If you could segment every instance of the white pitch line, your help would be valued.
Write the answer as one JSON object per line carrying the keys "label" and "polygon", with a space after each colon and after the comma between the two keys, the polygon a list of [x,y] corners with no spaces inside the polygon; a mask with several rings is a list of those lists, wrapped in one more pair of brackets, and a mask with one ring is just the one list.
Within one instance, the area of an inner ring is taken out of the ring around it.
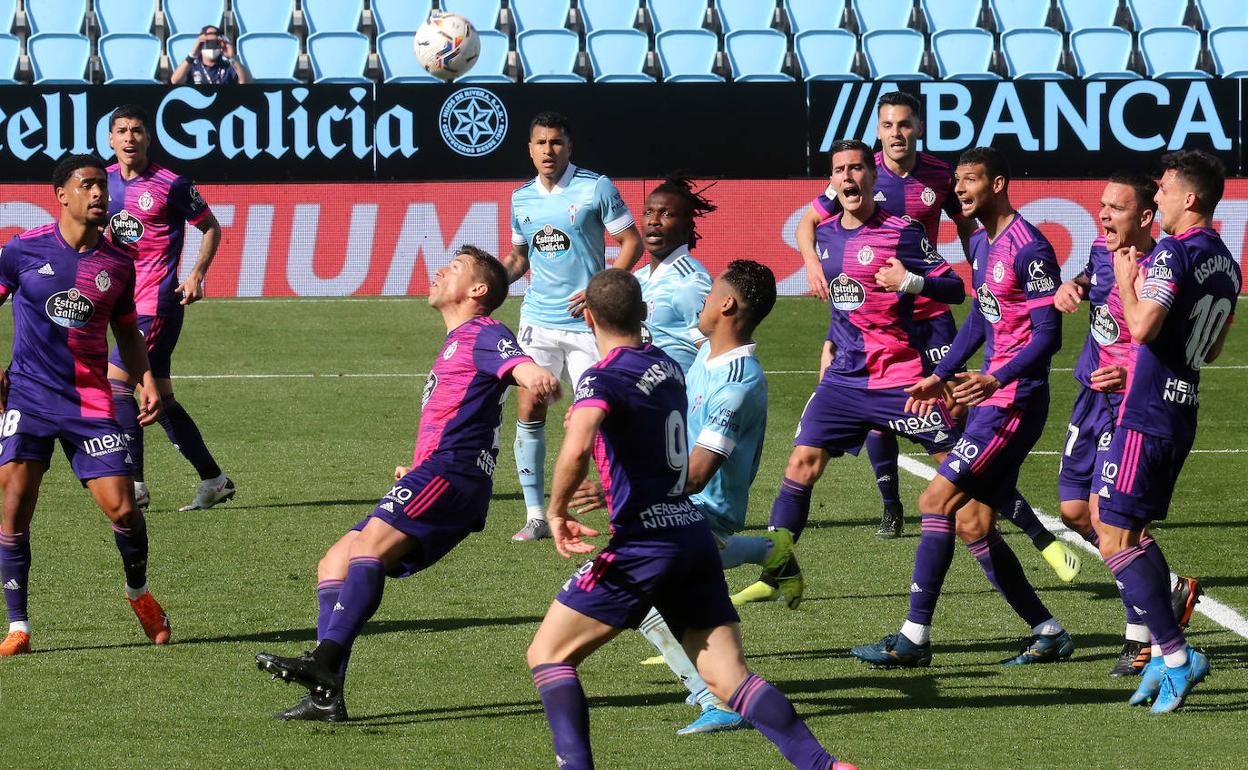
{"label": "white pitch line", "polygon": [[[1248,449],[1193,449],[1188,453],[1195,454],[1235,454],[1248,453]],[[1029,456],[1061,456],[1063,453],[1059,451],[1049,450],[1034,450],[1029,452]],[[916,453],[905,453],[911,457],[926,457],[926,454]]]}
{"label": "white pitch line", "polygon": [[[1231,607],[1214,599],[1206,593],[1196,605],[1195,610],[1230,631],[1248,640],[1248,619]],[[1040,509],[1033,506],[1038,519],[1056,536],[1099,557],[1099,553],[1093,546],[1065,527],[1059,519],[1044,513]],[[929,481],[936,476],[936,469],[916,459],[903,455],[898,458],[900,468]]]}

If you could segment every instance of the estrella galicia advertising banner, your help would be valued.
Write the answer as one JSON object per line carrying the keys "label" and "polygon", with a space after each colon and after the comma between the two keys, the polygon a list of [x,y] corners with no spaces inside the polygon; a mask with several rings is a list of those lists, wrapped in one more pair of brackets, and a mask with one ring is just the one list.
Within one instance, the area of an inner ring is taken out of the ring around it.
{"label": "estrella galicia advertising banner", "polygon": [[990,145],[1004,152],[1010,160],[1014,175],[1050,178],[1098,178],[1122,168],[1156,172],[1159,155],[1179,149],[1203,149],[1220,157],[1231,174],[1242,174],[1241,80],[1049,81],[901,82],[811,83],[809,107],[812,174],[827,174],[827,150],[834,140],[856,137],[873,145],[876,140],[876,102],[882,94],[900,89],[918,96],[925,112],[925,135],[922,148],[951,160],[970,147]]}
{"label": "estrella galicia advertising banner", "polygon": [[161,86],[0,86],[0,177],[10,181],[46,182],[57,159],[67,153],[97,152],[109,160],[108,115],[119,105],[134,102],[153,116],[154,159],[201,182],[309,181],[314,182],[523,179],[534,174],[526,146],[531,117],[547,109],[565,113],[573,126],[575,163],[616,178],[660,176],[678,169],[700,177],[776,178],[806,175],[805,87],[798,84],[726,84],[462,85],[288,85],[260,84],[221,87]]}

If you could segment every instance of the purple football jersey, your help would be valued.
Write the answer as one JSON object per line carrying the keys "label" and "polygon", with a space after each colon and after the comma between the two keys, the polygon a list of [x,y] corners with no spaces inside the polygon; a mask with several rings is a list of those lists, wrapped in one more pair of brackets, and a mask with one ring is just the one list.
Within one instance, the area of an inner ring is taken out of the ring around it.
{"label": "purple football jersey", "polygon": [[[953,173],[949,165],[930,153],[918,151],[915,166],[909,175],[897,176],[886,166],[884,152],[875,153],[877,175],[874,198],[878,206],[889,214],[917,222],[922,226],[930,242],[937,243],[942,210],[955,222],[962,219],[960,203],[953,194]],[[928,320],[948,312],[948,305],[926,297],[916,297],[913,316],[917,320]],[[831,186],[811,204],[822,220],[826,220],[842,210]]]}
{"label": "purple football jersey", "polygon": [[1196,228],[1161,240],[1141,266],[1143,279],[1138,298],[1143,302],[1154,302],[1169,308],[1161,329],[1151,342],[1135,346],[1135,365],[1131,368],[1119,423],[1141,433],[1190,441],[1195,434],[1199,396],[1200,370],[1209,351],[1235,309],[1241,285],[1241,270],[1217,232],[1207,228]]}
{"label": "purple football jersey", "polygon": [[[972,311],[981,314],[985,332],[983,373],[994,372],[1013,359],[1032,339],[1033,328],[1030,313],[1032,308],[1052,304],[1060,278],[1060,270],[1052,247],[1043,234],[1018,214],[991,244],[983,227],[971,235],[972,280],[977,304]],[[1031,376],[1022,375],[997,391],[983,403],[990,406],[1007,407],[1025,399],[1034,391],[1047,388],[1049,361],[1045,360],[1042,367],[1033,367]]]}
{"label": "purple football jersey", "polygon": [[134,288],[136,271],[131,257],[102,237],[93,250],[79,252],[66,243],[55,223],[35,228],[12,238],[0,253],[0,301],[13,297],[14,331],[12,360],[9,367],[11,408],[31,409],[44,414],[94,418],[113,417],[113,403],[106,373],[108,349],[107,331],[111,320],[131,321],[135,319]]}
{"label": "purple football jersey", "polygon": [[1112,255],[1106,249],[1105,238],[1103,234],[1093,241],[1083,275],[1089,280],[1088,299],[1090,306],[1090,328],[1074,371],[1075,378],[1085,386],[1091,387],[1091,373],[1104,366],[1119,365],[1130,369],[1133,359],[1132,344],[1115,278]]}
{"label": "purple football jersey", "polygon": [[601,476],[610,479],[607,500],[612,533],[651,539],[692,526],[709,526],[684,492],[688,471],[688,452],[685,419],[687,403],[684,373],[679,364],[654,345],[646,344],[638,348],[618,347],[581,375],[572,409],[594,407],[608,412],[599,431],[605,451],[595,455]]}
{"label": "purple football jersey", "polygon": [[139,314],[149,316],[182,313],[181,297],[177,293],[179,266],[186,225],[195,225],[211,215],[211,211],[190,180],[154,163],[150,163],[143,172],[131,180],[122,179],[118,163],[108,166],[110,234],[116,244],[131,252],[136,268],[136,305]]}
{"label": "purple football jersey", "polygon": [[912,344],[906,331],[914,313],[916,295],[889,291],[875,281],[875,274],[892,257],[896,257],[909,271],[925,276],[938,276],[951,272],[951,267],[935,250],[918,225],[877,208],[875,214],[862,226],[853,230],[842,227],[842,216],[838,213],[816,228],[816,249],[828,284],[831,319],[828,339],[834,343],[837,351],[825,376],[843,385],[876,389],[909,386],[923,378],[923,361],[919,350]]}
{"label": "purple football jersey", "polygon": [[448,334],[426,380],[423,394],[417,441],[412,461],[414,467],[432,458],[451,463],[453,467],[469,471],[474,468],[492,477],[498,453],[502,405],[511,382],[507,375],[516,365],[533,361],[521,349],[512,332],[503,324],[486,316],[479,316],[458,326]]}

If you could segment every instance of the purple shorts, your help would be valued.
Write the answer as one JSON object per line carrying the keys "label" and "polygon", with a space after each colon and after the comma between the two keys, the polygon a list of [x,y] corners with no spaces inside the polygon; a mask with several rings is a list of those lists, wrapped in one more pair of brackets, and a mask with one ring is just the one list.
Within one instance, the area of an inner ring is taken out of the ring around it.
{"label": "purple shorts", "polygon": [[678,640],[689,629],[706,629],[739,622],[739,616],[731,603],[717,544],[706,526],[689,526],[667,538],[614,540],[591,560],[582,565],[557,594],[556,600],[567,607],[616,628],[636,628],[652,606],[662,615]]}
{"label": "purple shorts", "polygon": [[857,455],[869,431],[876,430],[893,433],[907,438],[923,447],[929,454],[952,448],[959,435],[942,403],[927,418],[908,413],[904,409],[908,396],[901,388],[871,389],[843,386],[823,379],[807,403],[799,422],[794,445],[821,448],[835,455],[846,452]]}
{"label": "purple shorts", "polygon": [[1123,393],[1108,393],[1081,386],[1073,407],[1059,471],[1058,489],[1060,501],[1087,500],[1090,494],[1093,477],[1103,462],[1112,440],[1116,425],[1116,416],[1123,398]]}
{"label": "purple shorts", "polygon": [[1132,429],[1120,428],[1115,434],[1100,471],[1099,510],[1102,523],[1132,531],[1142,531],[1149,522],[1165,519],[1177,480],[1191,448],[1192,439],[1182,440],[1145,434]]}
{"label": "purple shorts", "polygon": [[[154,378],[167,379],[171,377],[171,358],[179,338],[184,319],[184,314],[178,313],[173,315],[161,316],[138,315],[138,323],[146,341],[150,369]],[[118,348],[114,347],[108,362],[122,369],[127,369],[121,359]]]}
{"label": "purple shorts", "polygon": [[484,527],[492,486],[488,478],[477,479],[463,474],[452,473],[434,463],[425,463],[412,469],[392,487],[370,514],[353,527],[354,531],[361,531],[371,518],[378,518],[418,542],[419,546],[397,562],[388,573],[392,577],[407,577],[431,566],[442,558],[471,533],[481,531]]}
{"label": "purple shorts", "polygon": [[0,465],[19,460],[33,460],[49,465],[52,457],[55,443],[58,439],[76,477],[84,483],[91,479],[116,476],[132,476],[132,460],[125,435],[113,418],[91,418],[57,415],[44,415],[21,407],[11,392],[9,402],[13,407],[4,412],[0,422]]}
{"label": "purple shorts", "polygon": [[970,409],[966,425],[961,436],[938,470],[941,475],[976,500],[999,510],[1013,499],[1021,466],[1043,432],[1048,411],[1048,393],[1039,393],[1025,403],[1006,408],[995,406],[978,406]]}
{"label": "purple shorts", "polygon": [[948,352],[957,333],[957,326],[952,314],[947,312],[930,319],[912,321],[908,334],[910,345],[920,351],[924,375],[930,375]]}

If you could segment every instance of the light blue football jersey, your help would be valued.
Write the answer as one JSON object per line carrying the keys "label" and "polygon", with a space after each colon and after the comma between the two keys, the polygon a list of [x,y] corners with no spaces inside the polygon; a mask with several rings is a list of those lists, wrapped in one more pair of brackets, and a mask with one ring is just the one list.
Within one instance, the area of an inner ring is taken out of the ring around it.
{"label": "light blue football jersey", "polygon": [[730,536],[744,528],[750,486],[758,470],[766,431],[768,386],[761,363],[754,355],[755,344],[744,345],[710,360],[710,345],[704,343],[686,376],[688,407],[687,432],[690,447],[699,446],[725,456],[723,463],[701,492],[691,496],[691,500],[707,517],[713,531],[722,537]]}
{"label": "light blue football jersey", "polygon": [[704,266],[689,254],[688,247],[682,246],[670,254],[655,268],[648,264],[636,273],[648,311],[644,326],[652,342],[680,364],[683,370],[688,372],[698,352],[698,343],[705,338],[698,329],[698,319],[712,284],[711,276]]}
{"label": "light blue football jersey", "polygon": [[554,189],[548,191],[536,177],[513,192],[511,203],[512,244],[529,246],[530,283],[523,299],[520,324],[590,333],[583,319],[570,316],[566,307],[572,295],[585,289],[591,277],[605,267],[604,231],[616,234],[633,225],[634,219],[615,185],[606,177],[570,164]]}

